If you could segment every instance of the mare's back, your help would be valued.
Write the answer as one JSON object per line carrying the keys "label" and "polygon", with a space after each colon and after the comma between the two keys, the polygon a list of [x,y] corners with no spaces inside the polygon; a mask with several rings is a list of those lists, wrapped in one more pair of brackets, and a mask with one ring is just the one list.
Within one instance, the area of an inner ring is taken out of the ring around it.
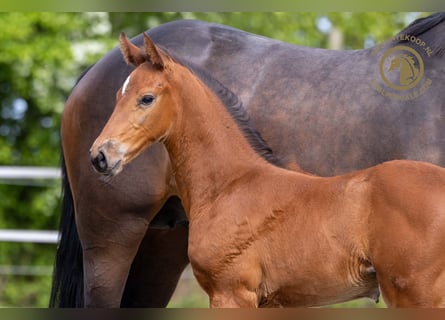
{"label": "mare's back", "polygon": [[[445,110],[445,92],[442,88],[445,81],[445,62],[437,54],[425,60],[425,76],[431,78],[431,84],[425,93],[414,99],[403,100],[384,96],[373,87],[374,81],[381,81],[379,63],[384,52],[401,43],[389,41],[380,47],[354,51],[335,51],[295,46],[228,27],[196,21],[179,21],[153,29],[150,33],[154,40],[192,69],[201,68],[225,85],[239,97],[252,118],[255,125],[274,152],[290,160],[296,160],[304,170],[323,175],[333,175],[371,166],[387,160],[403,158],[428,161],[445,166],[445,154],[441,142],[444,138],[444,118],[440,116]],[[424,27],[422,35],[426,39],[435,39],[435,45],[439,48],[445,47],[444,36],[434,30],[445,27],[440,15],[433,23]],[[414,43],[404,43],[412,47]],[[181,40],[187,35],[187,41]]]}

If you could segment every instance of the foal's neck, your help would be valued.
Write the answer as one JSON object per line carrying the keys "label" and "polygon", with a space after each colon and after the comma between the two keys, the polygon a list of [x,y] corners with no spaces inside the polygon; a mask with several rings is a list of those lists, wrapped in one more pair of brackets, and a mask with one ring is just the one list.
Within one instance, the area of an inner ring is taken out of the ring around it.
{"label": "foal's neck", "polygon": [[190,214],[190,209],[204,205],[209,204],[229,186],[233,186],[234,182],[247,174],[251,174],[269,164],[254,151],[232,117],[214,93],[193,76],[184,76],[177,88],[179,88],[180,112],[177,123],[164,141],[170,156],[176,181],[182,201],[187,213]]}

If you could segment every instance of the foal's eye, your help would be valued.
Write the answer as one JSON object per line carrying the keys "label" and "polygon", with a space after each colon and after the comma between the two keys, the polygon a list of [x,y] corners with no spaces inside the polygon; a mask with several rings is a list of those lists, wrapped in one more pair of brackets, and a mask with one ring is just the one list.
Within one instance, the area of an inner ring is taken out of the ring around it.
{"label": "foal's eye", "polygon": [[154,102],[155,98],[153,95],[145,95],[140,99],[139,104],[146,107],[151,105]]}

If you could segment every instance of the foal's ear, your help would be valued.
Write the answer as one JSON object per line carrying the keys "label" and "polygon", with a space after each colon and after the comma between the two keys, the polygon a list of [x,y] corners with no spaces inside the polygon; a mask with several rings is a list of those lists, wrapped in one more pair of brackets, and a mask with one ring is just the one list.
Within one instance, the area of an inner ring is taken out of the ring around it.
{"label": "foal's ear", "polygon": [[143,34],[144,38],[144,46],[145,52],[148,57],[149,61],[155,66],[160,67],[158,68],[164,69],[166,65],[167,60],[167,56],[157,47],[149,36],[144,32]]}
{"label": "foal's ear", "polygon": [[144,56],[141,51],[139,47],[138,47],[132,43],[130,41],[127,37],[124,32],[121,32],[119,39],[120,41],[120,48],[124,58],[127,64],[130,64],[136,67],[137,66],[143,63],[145,60]]}

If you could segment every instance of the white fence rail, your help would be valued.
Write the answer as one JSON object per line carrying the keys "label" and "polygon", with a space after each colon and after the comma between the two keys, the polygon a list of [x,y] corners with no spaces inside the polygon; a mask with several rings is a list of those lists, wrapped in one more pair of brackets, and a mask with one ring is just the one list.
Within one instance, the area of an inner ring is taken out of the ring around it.
{"label": "white fence rail", "polygon": [[1,229],[0,232],[0,242],[19,242],[42,243],[58,243],[59,235],[58,231],[47,231],[25,230]]}
{"label": "white fence rail", "polygon": [[[0,181],[28,180],[49,179],[61,179],[61,172],[60,168],[48,167],[11,166],[0,166]],[[59,235],[57,231],[46,231],[24,230],[0,230],[0,242],[22,242],[45,243],[57,243]]]}
{"label": "white fence rail", "polygon": [[30,167],[22,166],[24,167],[4,166],[0,166],[0,179],[5,180],[16,180],[31,179],[29,180],[36,179],[59,179],[61,176],[61,172],[59,168],[47,167]]}
{"label": "white fence rail", "polygon": [[[61,171],[59,168],[49,167],[9,166],[0,166],[0,183],[7,184],[17,184],[17,181],[23,182],[19,184],[34,186],[36,180],[55,180],[61,178]],[[59,232],[51,230],[28,230],[6,229],[0,229],[0,242],[31,243],[56,244],[59,239]],[[28,266],[6,265],[0,265],[0,275],[51,275],[53,266]]]}
{"label": "white fence rail", "polygon": [[[59,241],[59,232],[47,230],[48,231],[24,230],[0,229],[0,242],[30,243],[55,244]],[[21,275],[44,276],[52,275],[53,266],[31,266],[9,265],[0,265],[0,275]]]}
{"label": "white fence rail", "polygon": [[[8,181],[21,180],[30,181],[42,179],[61,179],[61,172],[59,168],[25,167],[0,166],[0,183],[6,180]],[[0,242],[31,243],[54,244],[58,242],[60,235],[58,231],[48,230],[28,230],[6,229],[0,229]],[[53,270],[53,266],[29,266],[7,265],[0,265],[0,275],[51,275]],[[195,279],[189,266],[184,272],[181,279]],[[32,182],[30,185],[34,185]]]}
{"label": "white fence rail", "polygon": [[54,180],[59,180],[61,176],[61,172],[59,168],[49,167],[29,167],[25,166],[21,167],[7,166],[0,166],[0,184],[15,185],[41,187],[46,187],[54,185]]}

